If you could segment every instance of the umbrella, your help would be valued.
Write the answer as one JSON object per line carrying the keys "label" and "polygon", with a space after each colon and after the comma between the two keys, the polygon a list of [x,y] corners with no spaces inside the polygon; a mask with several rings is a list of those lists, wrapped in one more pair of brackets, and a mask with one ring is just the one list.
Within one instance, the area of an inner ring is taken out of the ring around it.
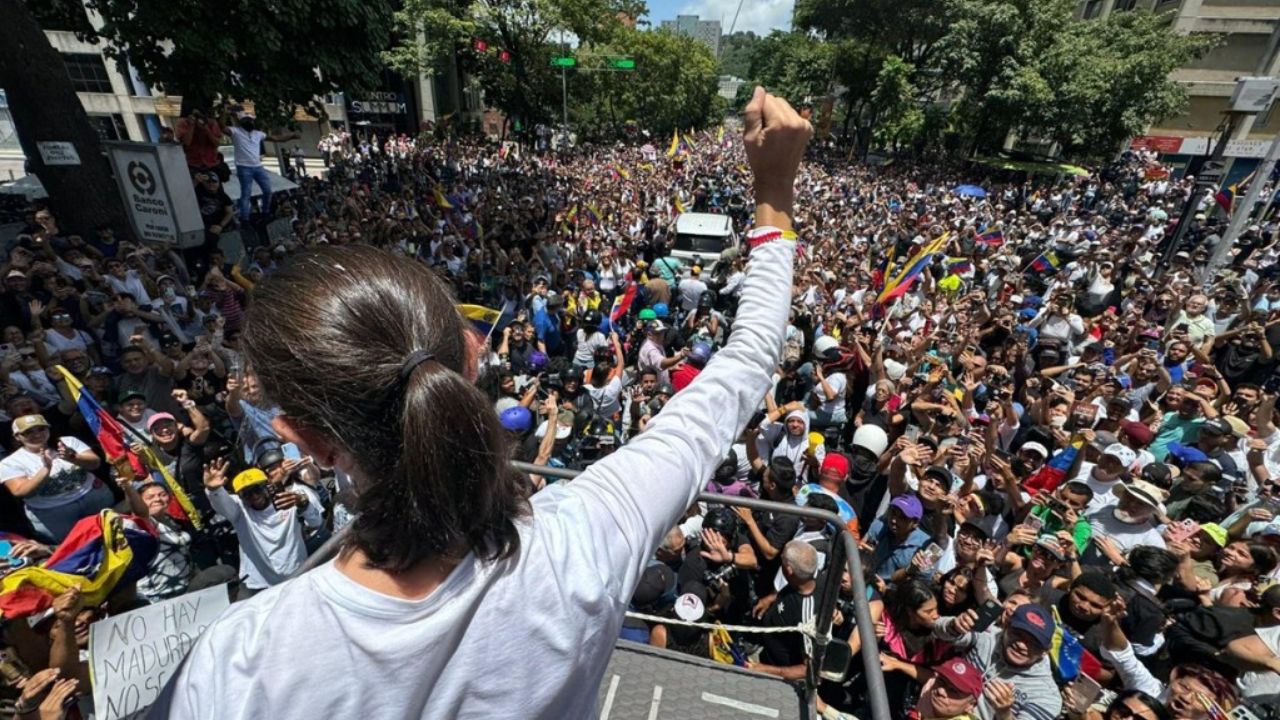
{"label": "umbrella", "polygon": [[956,187],[953,191],[956,195],[967,197],[985,198],[987,193],[983,188],[975,185],[961,185]]}

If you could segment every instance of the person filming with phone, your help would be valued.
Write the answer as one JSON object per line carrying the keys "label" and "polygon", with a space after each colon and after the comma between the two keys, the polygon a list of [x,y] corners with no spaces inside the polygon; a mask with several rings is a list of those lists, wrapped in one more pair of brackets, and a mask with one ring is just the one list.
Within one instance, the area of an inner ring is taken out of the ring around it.
{"label": "person filming with phone", "polygon": [[[677,524],[767,392],[782,349],[796,251],[792,221],[795,179],[812,127],[783,100],[757,88],[745,111],[745,150],[754,180],[757,228],[747,234],[750,258],[736,328],[696,381],[674,396],[635,439],[588,468],[571,483],[557,483],[529,497],[525,482],[510,465],[509,440],[489,400],[475,385],[478,358],[466,323],[441,279],[425,266],[370,246],[331,246],[298,256],[257,285],[240,346],[267,396],[281,405],[271,427],[323,466],[351,475],[360,493],[348,540],[334,560],[226,610],[200,637],[151,710],[151,718],[359,717],[558,718],[594,716],[600,683],[637,584],[662,538]],[[217,465],[205,477],[214,508],[234,515],[243,546],[270,539],[276,575],[303,552],[296,516],[314,508],[271,508],[268,496],[246,497],[262,481],[237,475],[230,497],[225,465]],[[538,672],[510,672],[495,686],[493,671],[536,667]],[[271,584],[263,578],[245,583],[253,591]],[[306,692],[276,692],[299,683],[307,684]],[[313,682],[322,677],[344,677],[346,682]]]}

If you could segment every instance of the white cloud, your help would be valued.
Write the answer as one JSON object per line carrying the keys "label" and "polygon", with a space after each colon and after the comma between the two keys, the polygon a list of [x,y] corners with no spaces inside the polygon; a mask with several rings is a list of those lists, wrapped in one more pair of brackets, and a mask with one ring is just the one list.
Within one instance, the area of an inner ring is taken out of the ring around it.
{"label": "white cloud", "polygon": [[767,34],[774,29],[789,29],[795,0],[694,0],[686,3],[680,13],[698,15],[705,20],[720,20],[722,24],[722,31],[727,34],[733,22],[735,13],[740,1],[742,5],[734,31],[753,31],[759,34]]}

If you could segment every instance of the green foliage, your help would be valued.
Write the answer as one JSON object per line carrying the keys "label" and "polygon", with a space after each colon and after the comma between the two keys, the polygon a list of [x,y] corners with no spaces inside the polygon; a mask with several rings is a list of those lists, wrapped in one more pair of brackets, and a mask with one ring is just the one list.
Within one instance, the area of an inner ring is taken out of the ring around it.
{"label": "green foliage", "polygon": [[832,89],[837,46],[802,32],[785,32],[776,30],[755,44],[751,54],[750,79],[768,88],[770,92],[782,96],[793,104],[803,103],[808,99],[827,95]]}
{"label": "green foliage", "polygon": [[589,47],[589,58],[583,62],[587,70],[601,66],[603,57],[614,55],[632,56],[636,61],[637,70],[633,72],[578,72],[570,79],[571,101],[570,105],[571,119],[594,118],[592,125],[597,133],[616,132],[626,120],[633,119],[660,138],[668,136],[673,129],[686,130],[718,123],[724,114],[725,106],[717,94],[718,64],[709,47],[695,39],[662,31],[644,32],[628,29],[615,35],[615,42]]}
{"label": "green foliage", "polygon": [[[110,52],[120,56],[127,48],[128,59],[144,81],[202,106],[216,99],[253,100],[260,116],[276,120],[288,118],[299,105],[318,115],[324,113],[319,97],[335,91],[359,92],[375,86],[383,67],[378,53],[390,45],[392,24],[392,0],[272,0],[268,2],[213,3],[206,0],[83,0],[53,0],[31,4],[46,27],[78,28],[83,36],[104,38]],[[95,33],[83,23],[85,7],[101,16],[103,24]]]}
{"label": "green foliage", "polygon": [[915,67],[895,55],[891,55],[884,60],[876,79],[876,84],[871,97],[873,105],[879,114],[879,121],[876,128],[876,139],[881,145],[892,146],[901,143],[912,143],[918,138],[924,126],[924,113],[916,96],[916,90],[911,80]]}
{"label": "green foliage", "polygon": [[752,51],[761,38],[751,31],[739,31],[729,35],[725,35],[721,40],[720,58],[721,74],[746,79],[750,74]]}

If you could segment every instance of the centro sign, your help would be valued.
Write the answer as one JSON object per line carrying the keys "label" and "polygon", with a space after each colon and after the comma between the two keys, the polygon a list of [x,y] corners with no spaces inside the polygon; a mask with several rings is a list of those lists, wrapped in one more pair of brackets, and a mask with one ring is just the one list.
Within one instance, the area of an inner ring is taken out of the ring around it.
{"label": "centro sign", "polygon": [[175,145],[155,145],[144,143],[114,142],[107,145],[113,169],[136,236],[146,242],[187,247],[203,242],[203,226],[182,147]]}
{"label": "centro sign", "polygon": [[407,103],[397,94],[392,92],[372,92],[365,98],[351,101],[350,106],[351,112],[361,114],[376,114],[387,115],[408,113]]}

